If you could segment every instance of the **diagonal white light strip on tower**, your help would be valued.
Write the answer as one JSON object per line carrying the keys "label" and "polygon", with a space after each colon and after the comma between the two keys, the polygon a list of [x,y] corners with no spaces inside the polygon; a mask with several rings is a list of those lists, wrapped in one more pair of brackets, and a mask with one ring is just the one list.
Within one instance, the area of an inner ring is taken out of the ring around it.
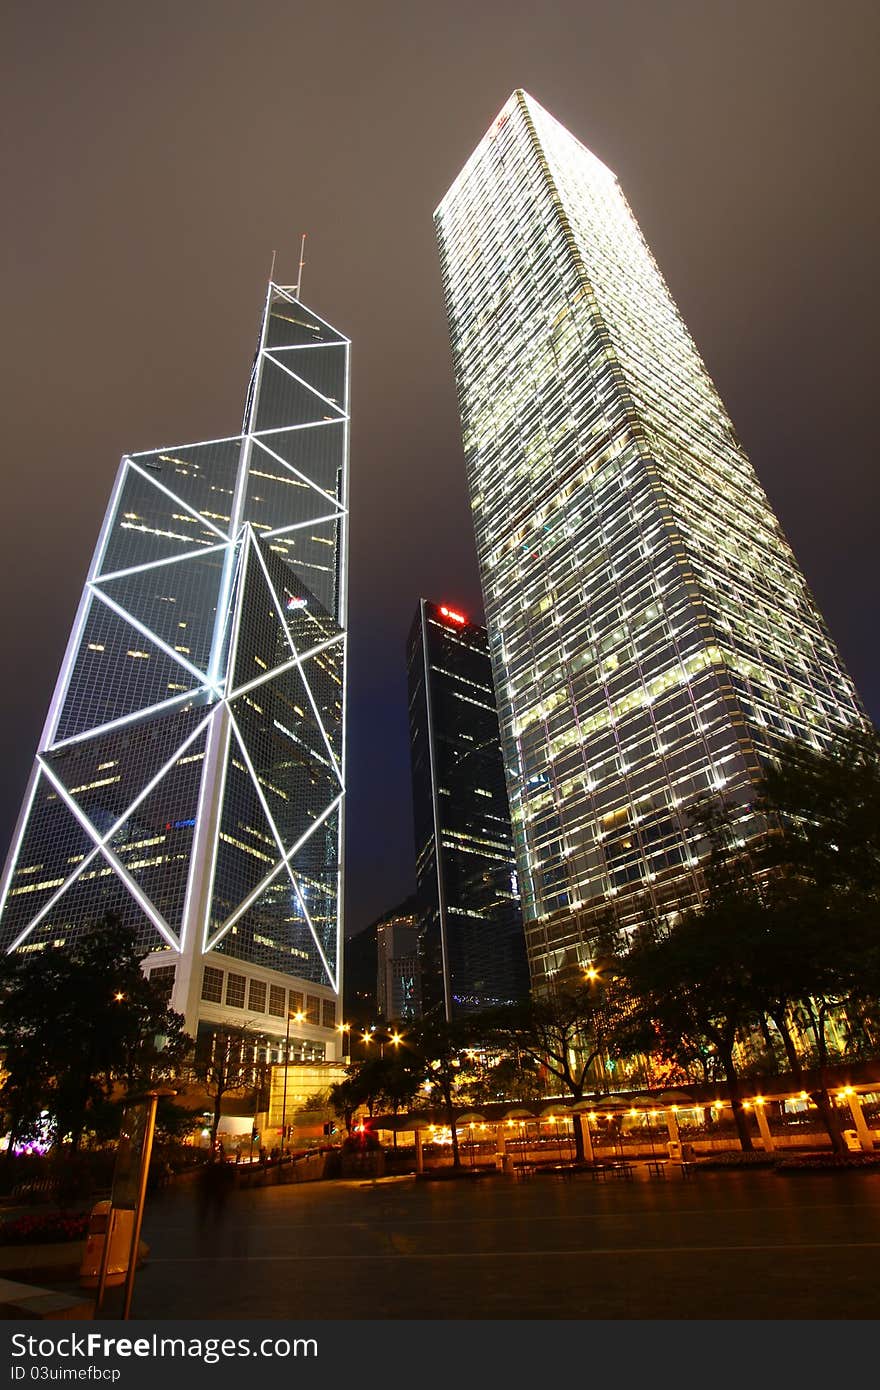
{"label": "diagonal white light strip on tower", "polygon": [[[251,778],[265,816],[275,838],[280,852],[284,857],[286,853],[284,844],[265,796],[260,785],[258,776],[251,760],[236,720],[230,709],[230,716],[237,742]],[[333,980],[332,973],[329,969],[322,947],[305,906],[300,890],[289,864],[285,858],[287,870],[315,944],[329,978]]]}
{"label": "diagonal white light strip on tower", "polygon": [[166,643],[113,599],[99,588],[95,583],[91,582],[88,588],[109,608],[167,655],[198,679],[199,685],[209,685],[207,673],[201,670]]}
{"label": "diagonal white light strip on tower", "polygon": [[287,867],[288,861],[306,842],[311,836],[339,805],[344,797],[341,792],[310,826],[266,876],[239,905],[213,937],[206,944],[206,951],[214,949],[220,940],[277,876],[282,869]]}
{"label": "diagonal white light strip on tower", "polygon": [[[337,509],[341,510],[338,499],[317,484],[310,478],[287,461],[264,442],[262,436],[254,435],[253,440],[262,450],[294,475],[320,496],[331,503]],[[332,422],[319,422],[322,424],[331,423],[335,425],[342,421],[334,421]],[[298,427],[301,428],[312,428],[316,426]]]}
{"label": "diagonal white light strip on tower", "polygon": [[10,856],[0,894],[0,915],[3,912],[24,842],[26,829],[27,829],[32,808],[39,784],[39,773],[32,774],[31,781],[19,819],[20,831],[13,852]]}
{"label": "diagonal white light strip on tower", "polygon": [[289,302],[308,314],[331,333],[336,341],[335,345],[350,345],[352,341],[343,335],[313,310],[305,307],[292,291],[296,287],[286,287],[273,282],[269,288],[273,289]]}
{"label": "diagonal white light strip on tower", "polygon": [[252,548],[257,557],[274,603],[281,626],[288,644],[294,657],[297,656],[296,648],[289,630],[287,620],[280,600],[276,592],[258,542],[254,538],[252,542]]}
{"label": "diagonal white light strip on tower", "polygon": [[341,770],[324,725],[300,659],[298,657],[297,664],[314,716],[323,739],[334,770],[341,786],[345,786]]}
{"label": "diagonal white light strip on tower", "polygon": [[131,456],[128,456],[130,461],[130,468],[157,489],[165,494],[197,520],[204,524],[206,528],[212,530],[221,540],[228,541],[228,534],[220,529],[207,517],[181,498],[148,471],[131,461]]}
{"label": "diagonal white light strip on tower", "polygon": [[143,788],[104,835],[96,834],[96,829],[86,814],[68,791],[43,754],[37,754],[37,761],[43,771],[55,787],[62,799],[80,823],[94,843],[102,847],[108,842],[171,769],[178,759],[206,728],[213,714],[213,709],[190,733],[166,762]]}
{"label": "diagonal white light strip on tower", "polygon": [[[213,710],[196,727],[178,747],[168,761],[154,776],[106,833],[97,839],[95,828],[76,802],[70,796],[63,784],[43,757],[38,754],[37,760],[41,768],[55,787],[62,799],[98,848],[104,849],[106,844],[168,772],[180,756],[208,725],[213,715]],[[160,924],[164,919],[157,921],[152,911],[147,913],[163,935],[167,934]],[[179,950],[180,944],[177,940],[168,942]],[[140,889],[136,895],[139,901]]]}
{"label": "diagonal white light strip on tower", "polygon": [[346,418],[345,412],[339,405],[297,374],[292,369],[272,356],[272,349],[264,349],[263,354],[264,359],[277,366],[311,394],[331,408],[342,419]]}
{"label": "diagonal white light strip on tower", "polygon": [[249,432],[246,438],[252,441],[256,441],[262,438],[274,435],[285,435],[301,431],[314,430],[339,425],[340,419],[334,418],[325,418],[323,419],[297,424],[271,427]]}
{"label": "diagonal white light strip on tower", "polygon": [[267,347],[265,351],[273,356],[278,353],[307,352],[319,349],[345,349],[345,341],[334,341],[316,340],[312,342],[305,342],[298,344],[276,345]]}
{"label": "diagonal white light strip on tower", "polygon": [[344,514],[343,508],[339,508],[333,512],[318,516],[312,519],[269,530],[262,530],[259,537],[263,540],[267,540],[296,531],[329,523],[338,523]]}
{"label": "diagonal white light strip on tower", "polygon": [[337,981],[334,973],[330,968],[324,952],[319,941],[298,882],[288,864],[288,871],[296,896],[321,960],[324,969],[334,991],[338,993]]}
{"label": "diagonal white light strip on tower", "polygon": [[180,941],[136,881],[117,857],[106,844],[101,844],[100,851],[106,861],[116,875],[121,881],[163,938],[174,951],[180,952]]}
{"label": "diagonal white light strip on tower", "polygon": [[284,674],[288,671],[297,667],[300,661],[305,661],[334,645],[343,643],[345,633],[338,633],[309,649],[300,656],[294,657],[278,666],[269,670],[231,691],[227,698],[233,700]]}
{"label": "diagonal white light strip on tower", "polygon": [[318,708],[304,672],[301,660],[288,628],[287,622],[258,543],[255,539],[252,544],[260,563],[286,637],[291,649],[317,724],[332,763],[333,768],[341,786],[343,783],[342,774],[333,749],[324,727]]}
{"label": "diagonal white light strip on tower", "polygon": [[154,716],[163,711],[169,711],[173,706],[187,702],[197,695],[208,692],[206,686],[200,686],[153,705],[132,712],[119,718],[54,743],[42,751],[50,753],[78,743],[87,741],[128,724],[140,721],[148,716]]}
{"label": "diagonal white light strip on tower", "polygon": [[227,550],[230,544],[228,540],[226,542],[168,557],[154,561],[103,574],[94,578],[91,582],[98,584],[128,576],[153,571],[169,565],[202,558],[208,555]]}
{"label": "diagonal white light strip on tower", "polygon": [[[78,608],[38,747],[41,749],[51,745],[68,695],[71,673],[80,654],[80,642],[93,601],[88,589],[84,586]],[[120,463],[87,577],[87,582],[99,573],[114,526],[125,481],[129,471],[128,461],[124,458]]]}
{"label": "diagonal white light strip on tower", "polygon": [[50,911],[58,900],[84,871],[100,852],[100,846],[95,844],[82,861],[39,911],[26,925],[7,950],[8,955],[16,950],[39,924]]}
{"label": "diagonal white light strip on tower", "polygon": [[212,937],[207,932],[203,948],[203,955],[214,950],[222,939],[235,924],[244,913],[269,886],[285,867],[284,860],[279,860],[269,872],[257,885]]}
{"label": "diagonal white light strip on tower", "polygon": [[212,445],[237,442],[241,440],[242,436],[238,435],[200,441],[196,443],[178,443],[173,445],[127,454],[125,457],[135,460],[143,458],[149,458],[159,455],[172,454],[182,450],[203,448]]}
{"label": "diagonal white light strip on tower", "polygon": [[283,857],[286,851],[283,839],[278,829],[261,786],[259,779],[247,749],[237,721],[231,709],[229,715],[234,735],[264,814],[276,841],[279,853]]}
{"label": "diagonal white light strip on tower", "polygon": [[[129,891],[133,882],[118,863],[113,856],[108,857],[104,838],[96,841],[91,824],[76,802],[72,799],[64,786],[48,765],[40,760],[43,769],[65,803],[96,844],[96,848],[106,855],[111,867],[119,873]],[[175,950],[179,950],[179,942],[173,936],[163,919],[139,890],[132,893],[153,924],[164,938]]]}

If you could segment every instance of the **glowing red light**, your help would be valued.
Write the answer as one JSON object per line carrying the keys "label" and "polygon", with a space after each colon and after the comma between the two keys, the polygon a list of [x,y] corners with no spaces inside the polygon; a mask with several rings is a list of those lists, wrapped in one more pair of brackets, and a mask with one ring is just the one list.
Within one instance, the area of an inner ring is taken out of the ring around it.
{"label": "glowing red light", "polygon": [[463,615],[445,606],[440,606],[440,613],[448,620],[459,625],[465,624],[467,620]]}

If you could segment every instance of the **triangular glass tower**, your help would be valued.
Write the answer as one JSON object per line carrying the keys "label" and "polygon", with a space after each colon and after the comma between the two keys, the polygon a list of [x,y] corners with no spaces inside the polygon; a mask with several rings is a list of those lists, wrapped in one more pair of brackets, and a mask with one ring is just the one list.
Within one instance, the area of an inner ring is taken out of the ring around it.
{"label": "triangular glass tower", "polygon": [[135,926],[149,973],[159,970],[190,1030],[232,1021],[274,1037],[289,1031],[289,1010],[302,1013],[291,1055],[331,1059],[338,1054],[337,1007],[341,986],[341,870],[343,825],[349,341],[299,302],[294,290],[271,284],[241,436],[124,456],[97,546],[15,833],[0,895],[0,950],[30,951],[67,946],[110,909]]}

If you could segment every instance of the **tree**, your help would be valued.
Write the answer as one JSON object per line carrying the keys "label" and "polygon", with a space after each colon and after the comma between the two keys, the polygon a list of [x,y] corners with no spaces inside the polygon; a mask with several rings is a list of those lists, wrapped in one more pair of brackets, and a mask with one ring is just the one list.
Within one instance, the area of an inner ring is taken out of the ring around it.
{"label": "tree", "polygon": [[455,1094],[461,1075],[461,1054],[472,1039],[473,1022],[466,1018],[449,1021],[429,1016],[413,1025],[407,1036],[406,1043],[416,1082],[427,1082],[439,1092],[451,1137],[454,1169],[459,1169],[461,1164],[455,1115]]}
{"label": "tree", "polygon": [[0,964],[0,1042],[6,1074],[2,1095],[14,1138],[36,1122],[42,1109],[53,1115],[57,1141],[69,1138],[71,1149],[77,1149],[91,1112],[120,1084],[128,1091],[143,1089],[176,1070],[192,1043],[183,1031],[183,1017],[168,1009],[164,995],[143,973],[133,933],[114,915],[108,915],[69,947],[6,956]]}
{"label": "tree", "polygon": [[747,849],[736,836],[737,808],[716,799],[699,804],[692,817],[709,840],[710,850],[704,869],[709,894],[701,915],[724,920],[739,957],[742,1000],[754,1019],[740,1031],[744,1041],[753,1043],[757,1028],[772,1048],[768,1019],[775,1026],[796,1088],[805,1090],[805,1057],[793,1034],[793,1020],[813,1033],[818,1082],[810,1091],[836,1152],[845,1151],[840,1121],[828,1089],[826,1020],[842,1011],[857,1025],[867,1017],[880,992],[876,933],[878,845],[880,841],[880,765],[877,742],[860,731],[841,736],[826,753],[796,742],[785,746],[762,780],[757,808],[770,828],[762,841]]}
{"label": "tree", "polygon": [[747,1030],[757,1017],[749,982],[743,971],[738,930],[739,914],[736,900],[727,896],[685,914],[667,936],[637,941],[620,963],[628,985],[630,1026],[646,1051],[657,1049],[666,1057],[679,1057],[682,1040],[690,1053],[706,1044],[723,1072],[741,1147],[748,1152],[753,1146],[744,1112],[735,1055],[737,1035]]}
{"label": "tree", "polygon": [[212,1151],[216,1146],[224,1096],[253,1088],[255,1078],[255,1062],[249,1054],[255,1041],[248,1024],[239,1026],[224,1025],[202,1032],[196,1044],[194,1063],[195,1074],[213,1101],[213,1110],[210,1139]]}
{"label": "tree", "polygon": [[[490,1023],[491,1033],[508,1051],[526,1055],[556,1078],[576,1102],[583,1099],[589,1074],[596,1062],[603,1058],[609,1045],[612,1025],[612,995],[615,975],[613,964],[609,961],[560,982],[547,995],[496,1013]],[[577,1124],[575,1130],[576,1157],[581,1162],[584,1157],[583,1135]]]}
{"label": "tree", "polygon": [[765,877],[751,963],[751,977],[778,1029],[796,1085],[802,1083],[802,1062],[789,1028],[789,1016],[796,1015],[813,1035],[819,1084],[810,1091],[836,1151],[846,1150],[838,1116],[829,1092],[827,1022],[834,1013],[846,1018],[853,1032],[868,1019],[875,1019],[880,989],[880,941],[876,925],[880,906],[880,737],[875,730],[856,726],[837,736],[825,751],[793,740],[783,747],[762,778],[758,807],[772,825],[763,853]]}
{"label": "tree", "polygon": [[848,909],[858,906],[876,908],[880,902],[880,733],[856,726],[837,736],[825,751],[792,739],[780,749],[777,759],[766,768],[759,789],[758,807],[774,824],[766,858],[769,864],[800,874],[805,880],[825,892],[844,893]]}
{"label": "tree", "polygon": [[353,1118],[361,1103],[361,1098],[357,1087],[356,1078],[353,1074],[354,1068],[350,1067],[347,1071],[346,1079],[331,1085],[328,1092],[328,1099],[331,1107],[336,1115],[343,1119],[348,1137],[352,1131]]}

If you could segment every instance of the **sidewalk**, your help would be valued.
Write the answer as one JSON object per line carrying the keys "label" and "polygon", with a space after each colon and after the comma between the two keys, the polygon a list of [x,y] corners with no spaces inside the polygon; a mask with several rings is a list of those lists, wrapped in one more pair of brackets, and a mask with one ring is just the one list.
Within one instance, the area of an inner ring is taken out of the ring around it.
{"label": "sidewalk", "polygon": [[[57,1284],[77,1281],[85,1249],[85,1240],[65,1242],[10,1246],[0,1246],[0,1280],[20,1279],[30,1282],[47,1280]],[[142,1265],[149,1253],[149,1246],[141,1239],[138,1250],[138,1266]]]}
{"label": "sidewalk", "polygon": [[92,1298],[84,1293],[72,1295],[0,1277],[0,1320],[44,1319],[57,1320],[92,1320],[94,1305]]}

